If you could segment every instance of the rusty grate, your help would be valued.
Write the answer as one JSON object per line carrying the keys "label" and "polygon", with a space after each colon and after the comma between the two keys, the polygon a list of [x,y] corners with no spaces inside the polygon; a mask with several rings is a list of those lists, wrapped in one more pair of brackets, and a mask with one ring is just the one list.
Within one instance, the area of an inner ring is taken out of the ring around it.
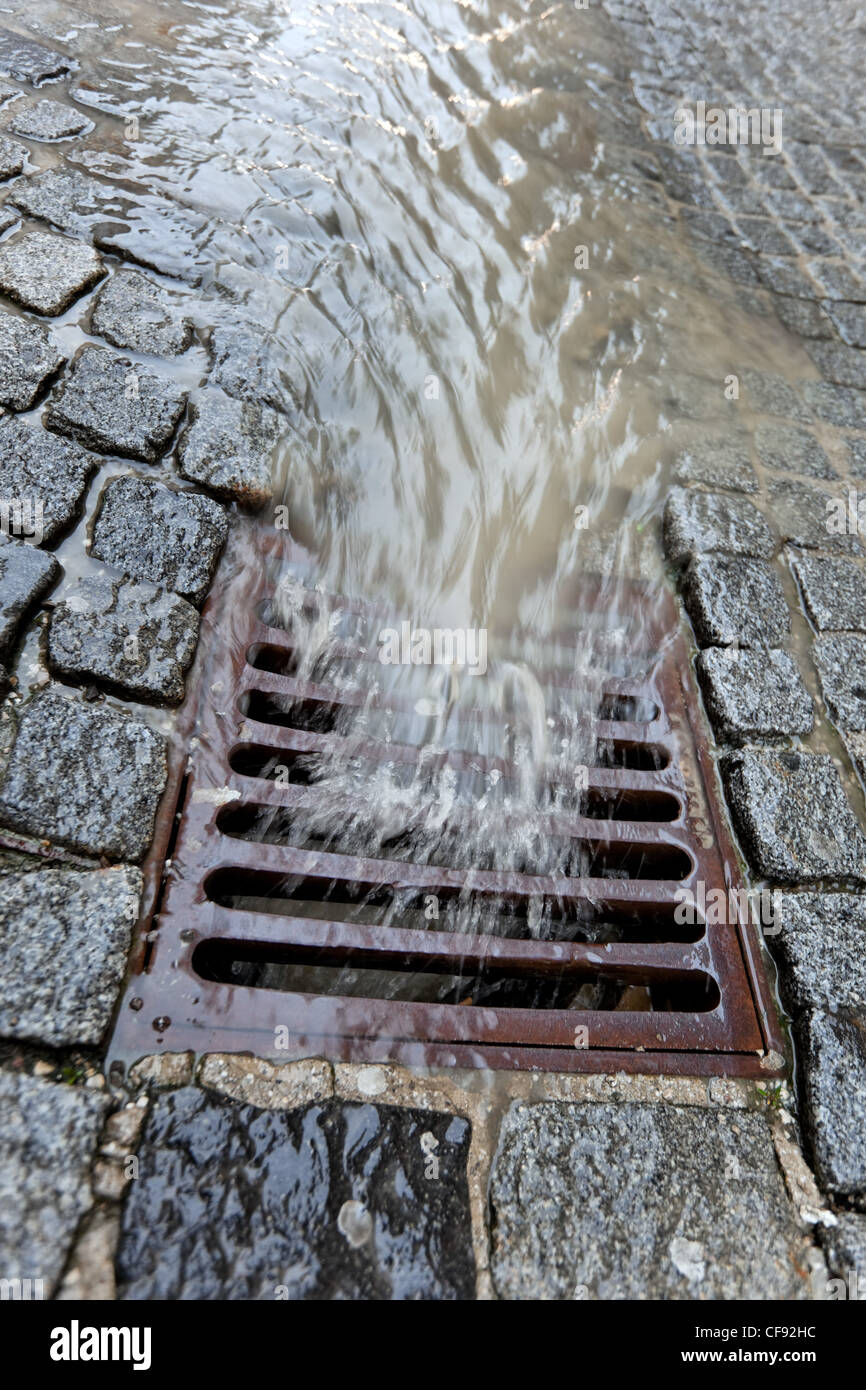
{"label": "rusty grate", "polygon": [[[317,794],[304,769],[336,747],[331,714],[361,697],[342,686],[296,678],[292,633],[269,623],[267,563],[243,564],[236,558],[205,607],[193,696],[146,872],[145,912],[111,1052],[124,1062],[152,1050],[250,1051],[279,1060],[306,1055],[444,1065],[560,1070],[762,1075],[773,1072],[782,1049],[753,927],[741,909],[732,924],[680,924],[675,917],[677,889],[741,891],[735,855],[716,801],[714,775],[674,604],[667,594],[648,596],[634,585],[629,599],[651,611],[652,673],[636,679],[613,674],[602,686],[597,755],[576,808],[550,812],[547,831],[582,843],[587,857],[580,877],[455,868],[394,857],[372,859],[289,843],[292,813]],[[502,914],[496,933],[468,934],[423,920],[419,907],[430,893],[446,904],[485,894]],[[353,753],[414,772],[420,748],[372,737]],[[562,938],[534,939],[526,923],[537,901],[555,902],[566,924]],[[453,751],[437,755],[459,768],[511,770],[507,759]],[[281,834],[250,839],[247,831],[264,809],[281,827]],[[308,603],[351,613],[351,606],[310,591]],[[584,983],[594,987],[593,1008],[573,1007]],[[290,770],[284,782],[264,775],[276,765]]]}

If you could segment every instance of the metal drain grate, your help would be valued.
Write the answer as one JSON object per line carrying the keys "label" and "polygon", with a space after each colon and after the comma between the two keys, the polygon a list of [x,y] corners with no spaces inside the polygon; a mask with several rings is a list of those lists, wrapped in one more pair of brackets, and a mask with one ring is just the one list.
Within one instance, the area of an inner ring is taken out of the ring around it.
{"label": "metal drain grate", "polygon": [[[279,1060],[306,1055],[458,1066],[744,1075],[771,1075],[783,1051],[753,929],[740,908],[735,925],[682,925],[674,919],[677,889],[740,891],[736,859],[712,791],[714,778],[677,616],[669,595],[652,596],[651,642],[661,655],[648,679],[613,677],[604,683],[596,760],[577,808],[549,812],[546,833],[581,843],[586,867],[576,878],[412,862],[399,844],[387,858],[372,859],[290,844],[292,815],[317,793],[303,772],[311,759],[334,750],[333,713],[363,697],[350,689],[295,678],[292,635],[268,624],[265,566],[235,563],[206,606],[190,710],[146,873],[146,907],[111,1054],[124,1062],[151,1050],[250,1051]],[[497,906],[497,931],[472,935],[425,921],[420,906],[431,893],[446,906],[479,894]],[[372,738],[352,754],[414,773],[421,750],[415,745]],[[556,903],[569,939],[533,939],[526,923],[539,902]],[[438,754],[457,768],[513,771],[506,759],[466,751]],[[280,833],[247,838],[263,807]],[[289,770],[286,785],[263,775],[275,762]],[[593,1007],[574,1007],[584,985],[591,986]],[[631,601],[649,607],[646,594],[634,586]]]}

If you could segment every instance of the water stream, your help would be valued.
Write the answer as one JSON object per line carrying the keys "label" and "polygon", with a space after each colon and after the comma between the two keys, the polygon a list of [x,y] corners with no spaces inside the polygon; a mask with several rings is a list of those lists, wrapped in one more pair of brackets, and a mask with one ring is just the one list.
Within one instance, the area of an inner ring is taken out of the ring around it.
{"label": "water stream", "polygon": [[[86,149],[66,156],[101,177],[139,180],[208,218],[197,245],[202,284],[183,290],[198,324],[247,322],[272,364],[271,397],[286,417],[275,465],[275,496],[308,563],[275,579],[272,619],[293,633],[297,675],[359,691],[356,710],[312,713],[347,740],[350,751],[302,769],[317,794],[290,815],[268,810],[240,828],[254,837],[424,863],[576,875],[587,872],[587,848],[549,833],[549,813],[585,807],[574,771],[593,761],[604,677],[647,673],[655,660],[644,621],[664,578],[655,531],[676,454],[710,430],[723,440],[750,428],[749,407],[725,394],[728,374],[749,365],[796,374],[813,371],[792,340],[684,238],[650,157],[630,88],[630,58],[599,8],[508,0],[413,0],[409,3],[117,3],[114,23],[77,32],[92,78],[79,90],[98,126]],[[379,654],[403,627],[464,633],[468,661],[383,664]],[[415,766],[365,762],[358,750],[367,739],[416,745],[426,751]],[[462,930],[503,931],[501,904],[470,902],[458,922]],[[325,599],[310,608],[303,589],[355,600],[361,613],[348,625]],[[545,903],[521,932],[574,935]],[[483,761],[459,774],[432,755],[460,748]],[[579,576],[603,576],[589,601]],[[509,776],[482,762],[499,756],[513,769]],[[638,575],[644,585],[639,602],[627,581]]]}

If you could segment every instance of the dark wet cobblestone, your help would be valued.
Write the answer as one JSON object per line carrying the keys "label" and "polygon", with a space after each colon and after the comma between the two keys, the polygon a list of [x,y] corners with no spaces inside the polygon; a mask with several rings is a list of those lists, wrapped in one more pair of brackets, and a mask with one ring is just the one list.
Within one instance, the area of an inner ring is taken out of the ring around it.
{"label": "dark wet cobblestone", "polygon": [[54,393],[45,415],[45,424],[57,433],[70,436],[89,448],[154,463],[166,448],[184,411],[186,394],[171,378],[157,373],[105,349],[88,346],[77,357],[68,377]]}
{"label": "dark wet cobblestone", "polygon": [[138,1153],[142,1175],[131,1187],[125,1206],[117,1262],[119,1297],[139,1299],[454,1299],[474,1296],[474,1272],[465,1170],[469,1138],[469,1124],[454,1117],[396,1108],[330,1103],[288,1113],[262,1111],[187,1088],[156,1098]]}
{"label": "dark wet cobblestone", "polygon": [[199,616],[194,607],[182,598],[150,584],[106,575],[92,575],[79,580],[52,612],[48,636],[47,659],[52,674],[79,684],[97,683],[130,699],[157,703],[180,704],[185,694],[185,677],[198,640]]}

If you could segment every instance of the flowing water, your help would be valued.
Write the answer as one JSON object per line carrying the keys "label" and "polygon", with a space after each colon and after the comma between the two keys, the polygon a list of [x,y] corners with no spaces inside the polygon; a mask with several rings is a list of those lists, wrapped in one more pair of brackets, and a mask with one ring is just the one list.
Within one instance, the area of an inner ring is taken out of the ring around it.
{"label": "flowing water", "polygon": [[[275,465],[276,495],[306,561],[277,576],[271,616],[294,635],[297,675],[358,691],[356,709],[322,713],[350,750],[304,769],[315,793],[290,816],[269,810],[242,827],[252,837],[429,864],[576,875],[589,870],[586,847],[550,832],[549,812],[586,809],[578,771],[595,760],[602,680],[652,669],[646,620],[663,577],[656,534],[674,455],[708,428],[724,438],[749,426],[748,408],[726,398],[725,377],[742,365],[800,371],[793,343],[685,240],[647,152],[622,41],[595,7],[510,1],[363,3],[116,4],[108,25],[76,31],[93,87],[78,94],[92,107],[98,136],[77,159],[98,176],[139,179],[208,218],[195,250],[204,276],[189,298],[199,323],[247,321],[274,365],[271,394],[287,421]],[[383,643],[405,628],[464,633],[466,662],[383,664]],[[458,905],[449,929],[575,935],[553,901],[516,926],[491,902]],[[366,740],[416,745],[425,751],[413,767],[360,756]],[[459,773],[435,756],[446,749],[467,751],[470,765]],[[325,596],[352,600],[349,616]]]}

